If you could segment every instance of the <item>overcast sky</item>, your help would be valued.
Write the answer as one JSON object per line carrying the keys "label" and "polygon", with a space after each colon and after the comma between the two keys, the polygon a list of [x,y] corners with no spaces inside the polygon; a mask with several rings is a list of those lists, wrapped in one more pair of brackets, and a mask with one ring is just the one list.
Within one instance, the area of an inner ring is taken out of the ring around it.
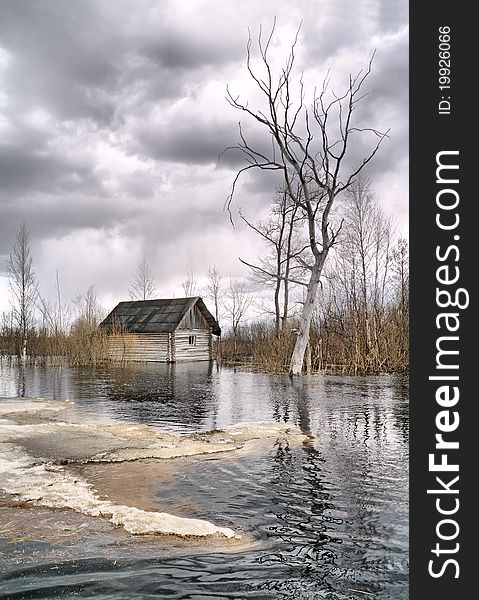
{"label": "overcast sky", "polygon": [[[181,282],[191,268],[199,281],[214,264],[225,274],[241,278],[248,274],[237,255],[252,260],[261,248],[253,235],[239,226],[233,228],[223,207],[239,164],[239,156],[231,154],[218,163],[218,155],[237,140],[239,118],[253,140],[262,143],[261,134],[225,101],[226,86],[256,106],[256,91],[244,68],[249,26],[256,37],[260,23],[268,30],[276,17],[277,27],[271,50],[273,63],[280,64],[302,20],[296,60],[309,86],[321,84],[329,68],[334,87],[364,66],[376,49],[373,72],[367,83],[368,94],[360,119],[365,123],[391,132],[369,170],[375,194],[386,211],[397,219],[400,233],[407,234],[408,195],[408,2],[400,0],[241,0],[0,0],[0,312],[9,308],[6,263],[18,228],[24,221],[30,229],[35,271],[44,295],[51,298],[58,270],[64,298],[70,299],[94,284],[102,304],[110,310],[118,301],[128,299],[128,289],[138,261],[145,255],[157,277],[159,296],[182,295]],[[273,177],[254,172],[241,179],[235,202],[252,219],[270,204],[277,183]]]}

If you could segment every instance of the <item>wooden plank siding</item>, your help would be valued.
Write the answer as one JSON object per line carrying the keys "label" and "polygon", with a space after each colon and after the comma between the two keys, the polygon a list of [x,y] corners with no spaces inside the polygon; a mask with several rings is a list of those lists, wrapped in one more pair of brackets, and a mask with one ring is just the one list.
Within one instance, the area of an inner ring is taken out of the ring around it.
{"label": "wooden plank siding", "polygon": [[210,332],[210,326],[205,318],[201,313],[197,306],[193,306],[185,315],[181,321],[178,325],[177,330],[194,330],[201,329]]}
{"label": "wooden plank siding", "polygon": [[[172,334],[147,334],[143,333],[135,334],[131,333],[111,334],[108,338],[108,357],[115,362],[162,362],[205,361],[211,360],[211,336],[209,331],[196,329],[188,330],[183,329]],[[190,344],[190,336],[194,336],[194,344]]]}
{"label": "wooden plank siding", "polygon": [[[203,329],[182,329],[176,331],[173,335],[173,354],[175,362],[194,361],[211,360],[212,356],[211,345],[211,336],[210,332]],[[190,344],[190,336],[194,336],[195,344]]]}
{"label": "wooden plank siding", "polygon": [[108,338],[108,355],[113,361],[124,362],[169,362],[171,359],[169,344],[169,338],[170,334],[165,333],[161,334],[139,333],[124,333],[120,334],[111,334]]}

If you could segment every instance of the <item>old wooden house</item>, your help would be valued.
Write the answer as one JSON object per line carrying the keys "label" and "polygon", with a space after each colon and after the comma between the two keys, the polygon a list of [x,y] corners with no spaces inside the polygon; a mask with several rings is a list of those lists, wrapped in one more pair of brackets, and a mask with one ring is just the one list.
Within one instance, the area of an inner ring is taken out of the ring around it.
{"label": "old wooden house", "polygon": [[121,361],[160,362],[207,361],[212,359],[212,335],[220,336],[220,327],[199,296],[188,298],[158,299],[153,300],[120,302],[103,321],[100,326],[108,332],[108,353],[111,359]]}

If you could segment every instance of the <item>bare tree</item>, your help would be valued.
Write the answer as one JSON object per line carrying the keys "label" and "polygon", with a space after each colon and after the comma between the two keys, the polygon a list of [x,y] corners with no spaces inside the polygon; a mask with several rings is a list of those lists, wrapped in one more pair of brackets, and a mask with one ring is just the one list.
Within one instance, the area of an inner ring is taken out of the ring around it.
{"label": "bare tree", "polygon": [[7,267],[10,280],[10,288],[12,295],[12,308],[18,329],[20,338],[20,355],[22,362],[26,362],[27,352],[28,335],[33,322],[35,304],[37,297],[37,287],[30,245],[30,237],[29,230],[24,222],[17,231],[15,240],[12,251],[7,262]]}
{"label": "bare tree", "polygon": [[398,302],[401,312],[405,314],[408,312],[409,282],[409,259],[408,244],[406,239],[402,238],[398,240],[397,244],[392,253],[392,268],[397,292]]}
{"label": "bare tree", "polygon": [[61,332],[65,332],[68,312],[68,307],[62,303],[61,291],[59,275],[57,269],[56,274],[55,285],[56,301],[55,303],[49,302],[42,294],[38,285],[36,287],[36,306],[40,312],[43,319],[43,327],[49,330],[54,336]]}
{"label": "bare tree", "polygon": [[71,316],[70,307],[62,301],[62,297],[59,274],[57,269],[55,280],[55,290],[56,300],[51,302],[44,297],[41,292],[39,286],[36,287],[36,305],[42,317],[42,323],[38,325],[37,334],[37,340],[35,346],[36,350],[51,358],[65,355],[67,352],[67,339],[71,322]]}
{"label": "bare tree", "polygon": [[199,291],[197,286],[197,282],[194,276],[192,268],[191,268],[182,284],[182,287],[186,298],[187,297],[193,297],[198,295]]}
{"label": "bare tree", "polygon": [[13,355],[15,354],[17,345],[16,343],[15,328],[15,317],[13,311],[7,312],[3,311],[0,317],[0,354]]}
{"label": "bare tree", "polygon": [[392,263],[393,281],[395,289],[395,296],[397,309],[395,314],[399,339],[397,344],[399,351],[398,364],[408,364],[409,360],[409,257],[408,244],[405,239],[399,239],[392,253]]}
{"label": "bare tree", "polygon": [[289,314],[290,294],[290,286],[294,281],[291,273],[299,267],[303,271],[303,266],[293,264],[293,259],[298,258],[306,247],[295,236],[298,223],[298,207],[296,203],[291,201],[288,191],[285,189],[280,191],[271,207],[269,218],[255,223],[250,222],[240,211],[240,216],[247,226],[258,234],[266,244],[268,250],[266,255],[260,258],[258,263],[252,264],[240,258],[240,261],[251,269],[253,279],[260,284],[273,287],[275,330],[277,336],[281,328],[285,328]]}
{"label": "bare tree", "polygon": [[[293,70],[298,32],[285,65],[276,78],[273,72],[268,54],[275,28],[274,24],[270,34],[265,41],[260,28],[258,45],[263,74],[252,67],[251,52],[252,41],[250,35],[247,46],[247,70],[265,99],[267,108],[255,110],[227,90],[227,99],[232,106],[250,117],[266,131],[272,142],[269,155],[249,144],[240,125],[240,140],[234,148],[242,153],[247,163],[236,175],[226,204],[230,208],[238,180],[248,169],[277,170],[282,172],[288,192],[307,222],[310,260],[303,260],[303,265],[309,272],[306,295],[290,365],[290,374],[301,374],[321,274],[329,252],[336,240],[340,227],[332,228],[331,213],[336,197],[350,187],[359,173],[372,159],[387,134],[371,128],[360,128],[353,124],[353,113],[365,95],[362,89],[372,67],[372,58],[366,71],[350,77],[344,93],[328,93],[328,76],[318,94],[315,90],[310,107],[306,106],[302,74],[297,85],[293,80]],[[350,144],[358,134],[371,134],[375,139],[369,152],[360,162],[349,166]],[[300,195],[293,184],[296,179],[299,184]],[[296,100],[293,99],[296,87],[299,91]]]}
{"label": "bare tree", "polygon": [[70,314],[69,307],[64,303],[63,303],[61,291],[60,280],[58,270],[56,270],[56,279],[55,283],[56,299],[56,303],[54,311],[54,315],[55,331],[62,332],[66,331],[67,323],[69,322]]}
{"label": "bare tree", "polygon": [[220,297],[222,293],[223,289],[223,278],[221,272],[214,266],[208,269],[206,289],[209,296],[213,301],[215,313],[215,319],[218,324],[220,320],[220,311],[219,307],[220,303]]}
{"label": "bare tree", "polygon": [[246,313],[250,307],[252,302],[251,297],[247,290],[245,283],[237,280],[233,280],[230,278],[227,300],[224,308],[230,317],[234,341],[234,350],[236,354],[237,342],[240,324],[244,318]]}
{"label": "bare tree", "polygon": [[104,310],[98,301],[95,285],[91,284],[88,288],[85,294],[79,294],[73,299],[73,303],[76,307],[76,311],[77,313],[74,327],[84,327],[89,330],[92,331],[96,329],[103,315]]}
{"label": "bare tree", "polygon": [[144,256],[139,262],[131,285],[129,289],[130,297],[135,300],[146,300],[154,298],[156,294],[156,283],[151,269]]}
{"label": "bare tree", "polygon": [[99,323],[104,316],[105,311],[98,301],[96,290],[93,284],[88,287],[86,294],[80,294],[73,300],[76,310],[76,317],[73,321],[69,338],[68,349],[69,363],[75,365],[89,365],[94,366],[99,364],[106,360],[107,356],[108,337],[103,329],[98,327]]}
{"label": "bare tree", "polygon": [[328,274],[330,284],[335,292],[336,304],[343,303],[342,311],[346,320],[351,320],[348,329],[344,334],[345,339],[349,339],[349,348],[354,354],[353,362],[362,371],[377,370],[386,356],[382,341],[388,318],[387,309],[388,308],[391,272],[390,268],[393,227],[392,221],[384,214],[370,188],[370,180],[361,173],[346,194],[345,209],[343,213],[345,225],[337,247],[337,251]]}

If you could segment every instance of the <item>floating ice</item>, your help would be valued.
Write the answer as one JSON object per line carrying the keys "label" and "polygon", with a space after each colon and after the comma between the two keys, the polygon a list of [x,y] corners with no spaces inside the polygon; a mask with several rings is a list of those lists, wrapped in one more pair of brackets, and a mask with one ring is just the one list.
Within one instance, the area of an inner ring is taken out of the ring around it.
{"label": "floating ice", "polygon": [[41,398],[0,398],[0,415],[5,415],[19,413],[30,413],[50,411],[59,411],[67,408],[71,408],[73,404],[71,401],[50,400]]}
{"label": "floating ice", "polygon": [[23,452],[21,448],[9,443],[0,443],[0,487],[6,492],[15,496],[18,500],[30,502],[34,505],[53,508],[70,509],[88,516],[108,518],[113,524],[122,526],[131,534],[161,534],[202,537],[216,535],[228,538],[239,538],[232,529],[217,526],[206,520],[182,518],[165,513],[146,511],[133,507],[115,504],[107,500],[102,500],[95,492],[93,488],[85,479],[71,474],[63,467],[45,464],[37,464],[34,458]]}
{"label": "floating ice", "polygon": [[0,451],[0,488],[19,499],[39,506],[73,510],[88,516],[105,518],[132,534],[160,534],[202,537],[209,536],[240,537],[232,529],[218,526],[206,520],[184,518],[161,512],[145,511],[135,507],[116,504],[100,497],[91,484],[84,478],[71,472],[66,465],[74,463],[117,462],[148,458],[165,459],[238,450],[251,440],[287,437],[291,440],[304,440],[304,435],[284,424],[268,423],[242,423],[220,430],[189,435],[172,434],[150,426],[134,424],[111,424],[69,423],[50,419],[52,412],[71,406],[66,402],[30,399],[20,400],[0,400]]}

